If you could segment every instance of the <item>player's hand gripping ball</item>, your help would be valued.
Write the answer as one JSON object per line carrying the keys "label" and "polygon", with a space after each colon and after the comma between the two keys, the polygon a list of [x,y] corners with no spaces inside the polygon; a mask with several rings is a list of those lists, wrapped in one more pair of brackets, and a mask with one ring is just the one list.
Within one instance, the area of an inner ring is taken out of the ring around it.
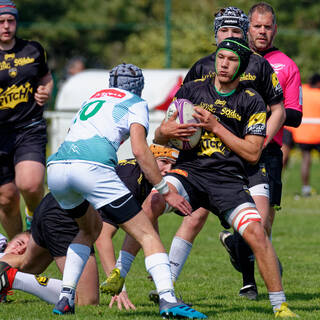
{"label": "player's hand gripping ball", "polygon": [[[180,124],[186,124],[199,123],[199,120],[193,117],[194,112],[195,114],[194,106],[189,100],[185,99],[175,99],[170,105],[167,110],[166,117],[166,121],[178,110],[178,116],[177,114],[176,122]],[[180,150],[189,150],[195,147],[199,143],[202,131],[201,127],[196,127],[197,131],[193,135],[188,137],[189,141],[183,141],[179,139],[175,138],[170,139],[170,142],[172,145]]]}

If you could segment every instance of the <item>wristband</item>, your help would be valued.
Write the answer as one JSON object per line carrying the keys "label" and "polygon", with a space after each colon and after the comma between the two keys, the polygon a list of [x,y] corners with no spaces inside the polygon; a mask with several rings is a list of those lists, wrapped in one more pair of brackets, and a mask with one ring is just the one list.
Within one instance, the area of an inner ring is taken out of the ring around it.
{"label": "wristband", "polygon": [[154,187],[159,193],[163,195],[169,193],[170,190],[168,185],[164,179],[162,179],[159,184],[154,185]]}

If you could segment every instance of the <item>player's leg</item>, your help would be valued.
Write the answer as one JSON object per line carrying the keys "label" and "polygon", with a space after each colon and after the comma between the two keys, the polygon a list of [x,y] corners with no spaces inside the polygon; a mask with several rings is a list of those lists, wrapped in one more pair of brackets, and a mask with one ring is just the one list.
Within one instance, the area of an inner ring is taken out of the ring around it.
{"label": "player's leg", "polygon": [[[128,234],[138,242],[144,251],[146,268],[155,283],[158,292],[160,297],[160,315],[166,315],[172,313],[173,315],[189,317],[192,313],[195,318],[205,318],[206,316],[196,311],[191,308],[187,309],[186,305],[177,301],[172,284],[169,260],[162,243],[157,232],[153,226],[149,218],[143,210],[140,211],[140,207],[134,198],[129,199],[124,199],[123,204],[117,206],[118,209],[116,218],[124,221],[120,225]],[[107,210],[112,214],[112,204],[102,209]],[[149,198],[151,210],[157,204]],[[157,193],[154,193],[148,196],[152,197]],[[174,189],[174,185],[170,185],[170,188]]]}
{"label": "player's leg", "polygon": [[158,294],[159,292],[160,315],[172,315],[190,317],[192,314],[194,318],[207,318],[204,314],[196,311],[182,303],[177,301],[174,291],[173,284],[171,278],[169,259],[162,244],[158,234],[152,225],[150,221],[143,211],[142,211],[136,215],[136,216],[120,226],[140,243],[145,255],[145,265],[155,284]]}
{"label": "player's leg", "polygon": [[[76,296],[75,301],[77,305],[95,305],[99,304],[99,284],[98,269],[96,259],[94,253],[92,253],[89,258],[85,266],[78,283],[76,291]],[[55,257],[54,259],[61,273],[63,274],[64,270],[65,263],[66,257],[62,256],[60,257]],[[60,294],[60,286],[58,294]]]}
{"label": "player's leg", "polygon": [[209,214],[208,210],[203,208],[199,208],[193,212],[191,216],[184,217],[182,222],[173,239],[171,245],[169,253],[169,258],[171,269],[172,278],[174,282],[176,282],[190,253],[192,248],[193,243],[196,237],[202,229],[207,219]]}
{"label": "player's leg", "polygon": [[116,233],[118,228],[115,226],[109,223],[107,223],[103,221],[103,224],[101,232],[98,238],[95,243],[96,247],[98,251],[100,260],[104,271],[106,275],[109,275],[112,270],[115,266],[116,261],[112,239],[115,234]]}
{"label": "player's leg", "polygon": [[[53,311],[56,314],[74,313],[75,293],[79,280],[89,258],[91,249],[90,248],[98,237],[102,227],[102,221],[100,216],[96,210],[86,201],[71,211],[82,216],[75,219],[77,222],[79,227],[79,231],[67,250],[66,260],[62,280],[63,283],[58,302]],[[84,215],[81,214],[85,211]]]}
{"label": "player's leg", "polygon": [[12,239],[15,235],[20,233],[22,230],[22,221],[20,211],[20,199],[19,192],[16,186],[13,182],[3,183],[5,184],[0,185],[0,222],[4,229],[9,239]]}
{"label": "player's leg", "polygon": [[[45,166],[39,162],[26,160],[17,163],[15,167],[16,176],[15,180],[16,184],[24,199],[26,207],[26,211],[29,221],[33,220],[32,219],[33,213],[36,208],[40,202],[44,195],[44,186]],[[30,224],[28,227],[30,228]]]}
{"label": "player's leg", "polygon": [[15,182],[24,199],[26,206],[26,220],[27,228],[30,229],[34,211],[42,199],[44,194],[44,183],[46,159],[46,146],[47,140],[46,123],[44,119],[40,121],[32,124],[33,125],[18,132],[16,139],[16,145],[14,158],[15,172]]}
{"label": "player's leg", "polygon": [[301,177],[302,185],[301,194],[306,197],[311,195],[310,177],[311,159],[311,150],[303,149],[301,149],[302,154],[301,171]]}
{"label": "player's leg", "polygon": [[[41,247],[36,244],[31,235],[25,253],[20,255],[12,254],[5,254],[1,260],[7,262],[9,267],[6,272],[11,287],[7,290],[13,289],[20,290],[32,294],[49,303],[55,304],[58,300],[59,294],[61,287],[61,281],[56,279],[52,279],[42,276],[36,276],[33,274],[39,274],[43,272],[52,261],[52,257],[46,249]],[[17,257],[21,258],[18,261]]]}
{"label": "player's leg", "polygon": [[9,239],[11,239],[17,234],[22,233],[22,222],[20,212],[20,199],[19,192],[14,182],[15,177],[14,162],[15,139],[15,135],[13,133],[3,132],[0,135],[0,221]]}
{"label": "player's leg", "polygon": [[249,204],[249,206],[242,205],[227,214],[228,218],[227,219],[234,229],[238,231],[249,245],[251,248],[256,258],[260,273],[264,281],[269,293],[269,298],[272,306],[275,313],[280,310],[285,309],[294,316],[296,315],[287,308],[286,299],[283,289],[281,279],[279,266],[277,257],[270,240],[262,225],[260,216],[257,210],[254,206]]}
{"label": "player's leg", "polygon": [[[243,285],[238,294],[251,300],[257,299],[258,292],[254,274],[255,257],[250,247],[239,233],[236,231],[234,235],[235,239],[235,243],[237,259],[239,264],[242,275]],[[259,213],[261,217],[261,222],[263,227],[267,233],[271,231],[271,227],[269,224],[269,192],[268,185],[263,185],[262,184],[250,188],[250,192],[255,203]],[[267,189],[263,188],[266,187]]]}
{"label": "player's leg", "polygon": [[[140,243],[133,238],[130,234],[126,233],[118,258],[116,262],[116,269],[119,270],[114,270],[115,274],[113,275],[117,276],[116,272],[120,272],[122,282],[124,282],[124,279],[129,271],[134,260],[141,247]],[[164,212],[166,208],[166,204],[162,196],[157,192],[151,192],[144,202],[142,206],[144,210],[144,214],[146,215],[153,225],[154,229],[158,232],[158,217]],[[112,284],[104,282],[103,291],[108,293],[110,289],[109,286]],[[111,280],[111,278],[108,279]]]}

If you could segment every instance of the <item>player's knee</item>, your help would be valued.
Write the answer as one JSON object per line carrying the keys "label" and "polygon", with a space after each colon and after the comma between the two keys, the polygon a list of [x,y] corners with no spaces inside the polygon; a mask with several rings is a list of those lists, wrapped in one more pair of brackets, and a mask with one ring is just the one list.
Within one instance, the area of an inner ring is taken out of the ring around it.
{"label": "player's knee", "polygon": [[165,201],[162,195],[157,192],[152,192],[147,198],[142,207],[146,215],[152,220],[158,218],[163,212],[165,208]]}
{"label": "player's knee", "polygon": [[42,194],[44,189],[42,181],[33,180],[35,181],[29,180],[24,180],[17,183],[18,190],[19,189],[22,193],[27,194],[31,195],[29,196],[36,194]]}
{"label": "player's knee", "polygon": [[261,223],[257,222],[253,221],[255,222],[251,222],[245,230],[243,234],[243,237],[245,240],[249,245],[253,251],[260,249],[261,250],[265,250],[263,249],[267,247],[267,242],[268,238],[266,233]]}
{"label": "player's knee", "polygon": [[15,186],[14,184],[7,184],[0,187],[0,205],[5,211],[5,208],[17,205],[19,202],[19,194],[18,190]]}
{"label": "player's knee", "polygon": [[198,233],[201,229],[203,224],[203,220],[202,217],[194,215],[192,215],[185,218],[184,217],[183,223],[183,227],[187,232],[192,233]]}

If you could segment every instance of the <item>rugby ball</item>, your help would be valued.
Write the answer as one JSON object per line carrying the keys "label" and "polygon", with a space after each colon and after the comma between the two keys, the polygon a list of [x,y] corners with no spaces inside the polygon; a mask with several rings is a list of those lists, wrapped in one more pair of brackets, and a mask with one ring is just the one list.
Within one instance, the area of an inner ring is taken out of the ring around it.
{"label": "rugby ball", "polygon": [[[182,124],[199,123],[198,119],[194,118],[193,115],[195,113],[194,106],[189,100],[185,99],[175,99],[169,106],[166,113],[166,121],[178,110],[178,114],[176,120],[177,123]],[[196,127],[197,130],[192,136],[188,137],[189,141],[183,141],[179,139],[175,138],[170,139],[170,143],[175,147],[180,150],[189,150],[195,147],[199,143],[202,131],[201,127]]]}

